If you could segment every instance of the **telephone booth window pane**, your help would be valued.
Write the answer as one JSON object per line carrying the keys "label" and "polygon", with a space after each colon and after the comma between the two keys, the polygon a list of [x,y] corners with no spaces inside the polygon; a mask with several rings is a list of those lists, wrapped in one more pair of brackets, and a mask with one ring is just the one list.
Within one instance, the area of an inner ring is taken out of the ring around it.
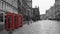
{"label": "telephone booth window pane", "polygon": [[17,23],[16,19],[16,15],[14,18],[15,27],[16,25],[16,21]]}
{"label": "telephone booth window pane", "polygon": [[7,28],[10,28],[10,23],[11,19],[9,15],[8,19],[8,23],[9,27]]}

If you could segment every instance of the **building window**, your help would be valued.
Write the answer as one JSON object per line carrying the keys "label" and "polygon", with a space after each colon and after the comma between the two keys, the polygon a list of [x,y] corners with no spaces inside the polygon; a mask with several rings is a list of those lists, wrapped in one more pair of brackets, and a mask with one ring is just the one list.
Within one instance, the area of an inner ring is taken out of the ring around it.
{"label": "building window", "polygon": [[4,27],[3,18],[3,13],[0,13],[0,30],[1,32],[4,28],[3,25]]}

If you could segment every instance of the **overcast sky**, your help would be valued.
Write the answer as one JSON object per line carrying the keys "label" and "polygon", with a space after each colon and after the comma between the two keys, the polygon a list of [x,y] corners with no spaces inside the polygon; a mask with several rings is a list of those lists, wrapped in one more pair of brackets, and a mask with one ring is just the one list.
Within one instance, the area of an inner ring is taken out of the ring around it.
{"label": "overcast sky", "polygon": [[55,1],[56,0],[32,0],[32,5],[33,9],[35,6],[39,6],[39,7],[40,14],[45,14],[46,10],[50,8],[50,7],[54,5]]}

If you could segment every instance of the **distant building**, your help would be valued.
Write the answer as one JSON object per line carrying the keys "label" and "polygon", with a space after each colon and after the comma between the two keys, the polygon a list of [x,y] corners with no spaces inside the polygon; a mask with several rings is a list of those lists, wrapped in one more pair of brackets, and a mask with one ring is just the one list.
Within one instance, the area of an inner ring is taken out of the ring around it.
{"label": "distant building", "polygon": [[52,6],[50,9],[46,10],[46,14],[43,14],[39,17],[42,19],[51,19],[49,18],[54,19],[55,17],[55,6]]}
{"label": "distant building", "polygon": [[60,19],[60,0],[55,0],[55,2],[54,6],[53,6],[48,10],[46,12],[47,19],[51,18],[52,19]]}
{"label": "distant building", "polygon": [[40,20],[40,16],[39,7],[37,8],[33,8],[33,20],[36,20],[34,21],[39,20]]}
{"label": "distant building", "polygon": [[52,19],[55,18],[55,7],[53,6],[48,10],[46,10],[46,15],[47,19],[52,18]]}
{"label": "distant building", "polygon": [[56,19],[59,19],[60,21],[60,0],[55,0],[55,8],[56,14],[55,12],[56,16]]}
{"label": "distant building", "polygon": [[42,14],[41,16],[40,14],[40,19],[42,20],[46,20],[47,18],[46,14]]}

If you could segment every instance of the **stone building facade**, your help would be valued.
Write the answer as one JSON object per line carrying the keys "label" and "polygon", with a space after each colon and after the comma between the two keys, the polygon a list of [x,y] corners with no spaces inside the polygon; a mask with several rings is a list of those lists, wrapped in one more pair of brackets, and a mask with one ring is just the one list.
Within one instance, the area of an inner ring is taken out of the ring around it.
{"label": "stone building facade", "polygon": [[48,20],[50,18],[53,19],[55,18],[55,7],[53,6],[48,10],[46,10],[46,16]]}
{"label": "stone building facade", "polygon": [[60,20],[60,0],[55,0],[55,8],[56,14],[56,18]]}
{"label": "stone building facade", "polygon": [[53,6],[48,10],[46,11],[46,15],[48,18],[47,19],[51,18],[52,19],[60,19],[60,0],[55,0],[54,6]]}
{"label": "stone building facade", "polygon": [[32,0],[19,0],[18,3],[18,5],[19,13],[23,14],[24,19],[27,20],[32,18]]}
{"label": "stone building facade", "polygon": [[39,7],[35,8],[33,8],[33,20],[35,21],[40,20],[40,18]]}
{"label": "stone building facade", "polygon": [[7,12],[16,13],[18,14],[18,9],[16,8],[18,8],[17,4],[17,0],[0,0],[0,10]]}
{"label": "stone building facade", "polygon": [[26,2],[29,7],[27,10],[30,10],[28,12],[31,19],[33,18],[33,14],[32,7],[32,0],[26,0]]}

